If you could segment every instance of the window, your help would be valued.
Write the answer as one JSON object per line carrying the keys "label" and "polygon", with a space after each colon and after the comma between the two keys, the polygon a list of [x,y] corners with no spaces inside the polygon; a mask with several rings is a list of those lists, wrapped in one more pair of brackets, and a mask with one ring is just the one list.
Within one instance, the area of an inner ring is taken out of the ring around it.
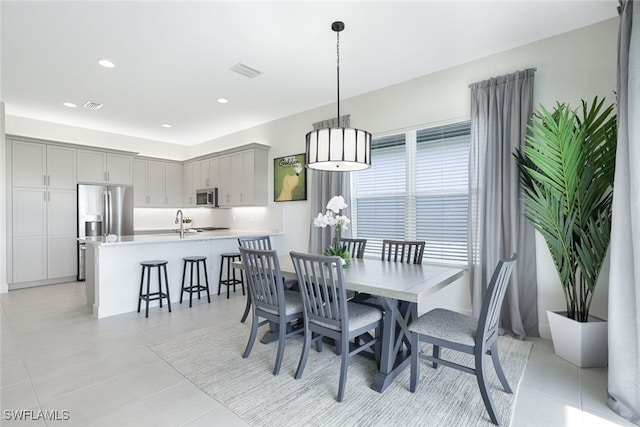
{"label": "window", "polygon": [[376,138],[372,141],[372,168],[352,174],[352,191],[353,233],[355,237],[368,239],[366,250],[367,255],[380,256],[382,239],[417,240],[426,240],[424,261],[465,264],[467,259],[468,160],[469,154],[470,122],[463,122],[437,127],[411,131],[401,134]]}

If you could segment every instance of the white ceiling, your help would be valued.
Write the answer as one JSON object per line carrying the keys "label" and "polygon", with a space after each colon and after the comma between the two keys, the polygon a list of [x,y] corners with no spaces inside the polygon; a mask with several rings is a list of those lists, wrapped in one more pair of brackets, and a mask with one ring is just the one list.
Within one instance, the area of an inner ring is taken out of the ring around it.
{"label": "white ceiling", "polygon": [[[1,1],[2,71],[1,99],[5,102],[6,114],[37,119],[171,143],[192,145],[336,101],[336,38],[330,27],[334,20],[343,20],[346,27],[340,37],[340,80],[341,100],[608,19],[616,16],[617,0],[591,1],[383,1],[329,2],[323,1],[257,2],[235,1],[145,1],[131,2],[95,1]],[[239,62],[261,71],[261,75],[251,80],[228,69]],[[87,101],[102,103],[105,107],[95,111],[81,107]],[[112,70],[101,67],[97,62],[105,57],[117,65]],[[74,110],[63,106],[63,101],[78,104]],[[216,103],[218,97],[230,99],[226,105]],[[173,128],[161,128],[162,123],[172,124]]]}

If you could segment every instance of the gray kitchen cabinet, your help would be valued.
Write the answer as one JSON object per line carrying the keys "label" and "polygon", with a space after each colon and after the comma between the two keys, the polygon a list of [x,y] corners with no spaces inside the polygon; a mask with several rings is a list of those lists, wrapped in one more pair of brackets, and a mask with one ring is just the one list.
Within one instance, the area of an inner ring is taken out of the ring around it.
{"label": "gray kitchen cabinet", "polygon": [[224,155],[219,157],[219,198],[220,206],[230,207],[239,206],[263,206],[267,204],[268,197],[267,193],[268,183],[267,171],[268,165],[267,150],[259,148],[254,148]]}
{"label": "gray kitchen cabinet", "polygon": [[[46,189],[22,187],[14,187],[12,193],[12,234],[13,238],[12,253],[12,269],[13,283],[51,279],[61,277],[70,277],[76,275],[76,232],[74,219],[76,211],[76,190],[60,189]],[[62,241],[66,243],[62,245],[55,245]]]}
{"label": "gray kitchen cabinet", "polygon": [[182,207],[182,165],[178,163],[166,162],[161,160],[141,159],[134,159],[133,168],[134,203],[134,207]]}
{"label": "gray kitchen cabinet", "polygon": [[196,206],[196,198],[194,176],[194,166],[195,162],[188,162],[183,165],[183,178],[182,185],[183,189],[182,194],[184,207],[192,207]]}
{"label": "gray kitchen cabinet", "polygon": [[18,283],[76,276],[76,250],[77,246],[75,222],[76,208],[76,149],[66,146],[11,139],[10,162],[11,167],[10,234],[11,283]]}
{"label": "gray kitchen cabinet", "polygon": [[77,150],[77,181],[84,183],[131,185],[133,181],[133,159],[131,155],[122,154],[93,150]]}
{"label": "gray kitchen cabinet", "polygon": [[12,145],[12,184],[16,187],[43,188],[47,187],[73,189],[76,184],[76,177],[75,172],[76,166],[76,150],[72,148],[22,141],[13,139]]}
{"label": "gray kitchen cabinet", "polygon": [[180,163],[165,162],[165,205],[168,207],[182,207],[182,198],[183,184],[182,180],[183,174],[182,170],[183,168]]}

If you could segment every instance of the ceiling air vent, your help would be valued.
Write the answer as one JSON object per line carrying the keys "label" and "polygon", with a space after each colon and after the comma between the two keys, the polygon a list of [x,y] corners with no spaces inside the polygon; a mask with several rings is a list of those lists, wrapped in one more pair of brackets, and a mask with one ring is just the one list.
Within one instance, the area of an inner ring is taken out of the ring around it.
{"label": "ceiling air vent", "polygon": [[230,70],[240,74],[249,78],[254,78],[263,73],[259,71],[243,64],[239,63],[230,68]]}
{"label": "ceiling air vent", "polygon": [[97,103],[90,101],[88,101],[82,106],[88,109],[95,110],[97,110],[103,107],[103,104],[99,103]]}

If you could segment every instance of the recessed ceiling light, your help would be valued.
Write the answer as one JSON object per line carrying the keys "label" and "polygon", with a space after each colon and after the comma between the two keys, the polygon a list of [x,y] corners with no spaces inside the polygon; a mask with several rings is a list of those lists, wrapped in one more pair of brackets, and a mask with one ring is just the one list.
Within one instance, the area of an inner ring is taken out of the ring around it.
{"label": "recessed ceiling light", "polygon": [[221,104],[225,104],[229,102],[228,99],[224,98],[218,98],[216,101]]}
{"label": "recessed ceiling light", "polygon": [[115,66],[115,64],[110,61],[106,59],[103,59],[98,61],[98,63],[102,66],[106,68],[114,68]]}
{"label": "recessed ceiling light", "polygon": [[165,124],[167,123],[160,125],[165,128],[170,128],[173,126],[170,124]]}
{"label": "recessed ceiling light", "polygon": [[72,108],[76,108],[77,106],[76,104],[69,102],[65,102],[62,104],[66,107]]}

